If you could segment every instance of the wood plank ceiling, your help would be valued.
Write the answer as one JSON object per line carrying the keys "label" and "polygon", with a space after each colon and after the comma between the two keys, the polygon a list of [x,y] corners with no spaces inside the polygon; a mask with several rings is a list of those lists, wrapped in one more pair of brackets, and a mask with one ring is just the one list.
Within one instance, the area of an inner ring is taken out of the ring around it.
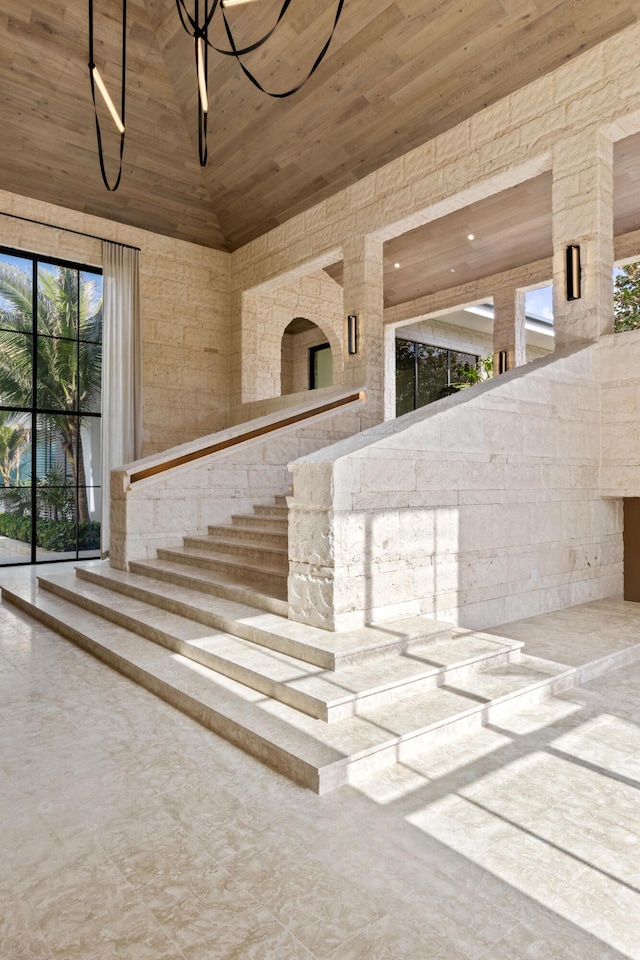
{"label": "wood plank ceiling", "polygon": [[[348,0],[329,55],[307,86],[290,100],[270,100],[249,84],[233,59],[212,54],[210,64],[211,111],[208,167],[199,168],[196,147],[196,90],[192,43],[179,23],[174,0],[129,0],[127,138],[123,182],[116,194],[105,191],[99,173],[87,72],[87,0],[2,0],[0,16],[0,188],[221,249],[234,249],[381,166],[637,20],[640,0],[408,0]],[[265,49],[246,58],[268,88],[283,89],[303,77],[330,29],[336,0],[293,0],[288,14]],[[96,59],[113,92],[119,89],[119,0],[96,0]],[[282,0],[264,0],[230,12],[241,42],[252,40],[274,22]],[[105,122],[111,161],[118,142]],[[218,26],[214,39],[225,44]]]}

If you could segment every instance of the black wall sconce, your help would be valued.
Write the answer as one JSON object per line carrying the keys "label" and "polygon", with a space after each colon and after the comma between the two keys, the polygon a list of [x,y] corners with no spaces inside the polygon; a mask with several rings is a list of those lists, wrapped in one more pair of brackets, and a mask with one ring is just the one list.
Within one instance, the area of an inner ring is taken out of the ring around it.
{"label": "black wall sconce", "polygon": [[355,355],[358,351],[358,341],[359,337],[358,322],[358,315],[347,315],[347,347],[349,355]]}
{"label": "black wall sconce", "polygon": [[567,289],[566,293],[568,302],[574,300],[581,298],[581,272],[580,249],[579,245],[568,245],[566,249],[566,285]]}
{"label": "black wall sconce", "polygon": [[504,350],[498,351],[498,374],[502,374],[507,372],[509,368],[508,357],[508,351]]}

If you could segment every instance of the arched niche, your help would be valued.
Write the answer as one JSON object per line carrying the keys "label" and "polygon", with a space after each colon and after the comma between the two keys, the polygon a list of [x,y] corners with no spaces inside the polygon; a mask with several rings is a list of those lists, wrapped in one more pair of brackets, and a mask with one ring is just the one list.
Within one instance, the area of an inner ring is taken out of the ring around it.
{"label": "arched niche", "polygon": [[281,348],[281,395],[297,393],[320,387],[332,386],[335,381],[333,367],[335,347],[333,334],[325,332],[319,325],[304,317],[296,317],[286,327],[282,335]]}

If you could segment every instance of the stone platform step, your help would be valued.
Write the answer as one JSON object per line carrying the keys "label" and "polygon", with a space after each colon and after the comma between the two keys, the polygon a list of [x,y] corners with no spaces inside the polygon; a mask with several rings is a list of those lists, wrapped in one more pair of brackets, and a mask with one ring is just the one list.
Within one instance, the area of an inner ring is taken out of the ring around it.
{"label": "stone platform step", "polygon": [[272,545],[256,541],[249,543],[237,537],[231,537],[228,533],[224,536],[208,535],[185,536],[183,540],[185,548],[189,550],[199,550],[204,552],[207,556],[239,558],[243,561],[251,560],[253,565],[257,565],[288,572],[288,552],[287,545]]}
{"label": "stone platform step", "polygon": [[[231,537],[237,542],[251,545],[268,545],[287,551],[288,539],[287,523],[278,521],[276,529],[263,523],[255,524],[240,523],[238,519],[237,524],[227,525],[209,525],[208,530],[210,536],[217,539]],[[243,517],[245,521],[252,518]]]}
{"label": "stone platform step", "polygon": [[281,515],[275,516],[267,516],[252,514],[233,514],[231,517],[231,525],[234,527],[238,526],[247,528],[256,527],[267,531],[274,532],[286,535],[288,530],[288,511]]}
{"label": "stone platform step", "polygon": [[236,557],[183,546],[171,548],[159,548],[156,553],[159,559],[170,560],[188,566],[214,571],[220,571],[228,573],[238,582],[244,585],[254,585],[275,596],[286,596],[288,573],[288,565],[284,566],[281,562],[276,564],[272,561],[256,564],[249,562],[249,558]]}
{"label": "stone platform step", "polygon": [[[518,655],[522,644],[465,633],[433,640],[397,656],[347,667],[336,672],[322,668],[234,635],[235,622],[229,620],[230,632],[215,629],[195,619],[193,608],[176,604],[186,616],[144,601],[149,591],[140,588],[135,598],[135,585],[127,584],[127,591],[116,591],[111,587],[123,586],[105,576],[98,583],[87,570],[84,575],[63,574],[38,577],[39,586],[97,615],[305,713],[330,722],[442,685],[454,685],[471,672],[503,665]],[[271,638],[277,647],[282,639],[273,632]],[[262,642],[269,638],[263,631]]]}
{"label": "stone platform step", "polygon": [[[285,500],[284,502],[277,502],[271,505],[255,505],[253,508],[253,514],[255,517],[266,518],[279,518],[286,519],[288,516],[288,507]],[[277,496],[274,500],[278,501]]]}
{"label": "stone platform step", "polygon": [[507,712],[573,685],[575,669],[524,656],[521,661],[458,677],[454,687],[442,686],[381,705],[365,706],[361,713],[327,724],[249,687],[141,637],[42,589],[30,585],[1,591],[4,598],[32,615],[216,732],[299,783],[321,794],[349,782],[350,775],[384,767],[424,750],[432,742],[458,735],[488,722],[498,722]]}
{"label": "stone platform step", "polygon": [[[415,617],[340,633],[334,633],[290,620],[286,617],[256,609],[249,604],[214,596],[209,597],[181,583],[159,581],[155,578],[158,568],[155,561],[136,564],[148,573],[116,571],[106,562],[88,567],[78,567],[71,588],[75,585],[75,579],[85,581],[189,619],[213,629],[223,631],[326,670],[339,670],[345,667],[389,658],[437,641],[451,639],[451,625],[425,617]],[[516,650],[523,645],[506,641]],[[487,636],[487,643],[500,639]]]}
{"label": "stone platform step", "polygon": [[200,592],[234,601],[277,614],[286,618],[288,611],[288,603],[286,597],[286,585],[281,585],[277,596],[264,592],[254,584],[243,584],[231,572],[206,570],[169,560],[151,559],[130,562],[130,571],[172,584],[181,585]]}

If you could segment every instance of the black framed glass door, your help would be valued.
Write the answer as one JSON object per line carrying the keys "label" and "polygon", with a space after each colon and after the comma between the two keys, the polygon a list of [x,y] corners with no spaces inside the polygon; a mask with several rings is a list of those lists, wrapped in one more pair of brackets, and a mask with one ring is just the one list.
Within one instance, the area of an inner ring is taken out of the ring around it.
{"label": "black framed glass door", "polygon": [[100,556],[101,452],[100,409],[102,349],[102,277],[100,271],[75,264],[0,248],[0,547],[0,564],[32,563]]}

